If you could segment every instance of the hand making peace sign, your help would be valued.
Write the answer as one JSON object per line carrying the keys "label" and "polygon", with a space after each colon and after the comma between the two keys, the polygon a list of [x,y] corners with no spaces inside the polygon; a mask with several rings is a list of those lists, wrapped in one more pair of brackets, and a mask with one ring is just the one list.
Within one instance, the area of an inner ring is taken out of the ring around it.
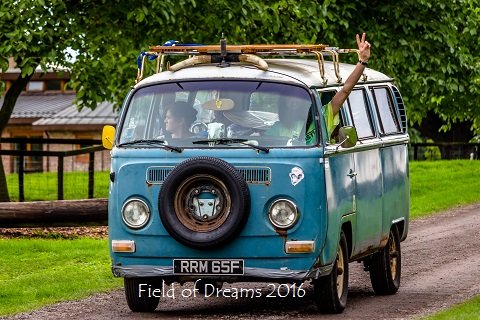
{"label": "hand making peace sign", "polygon": [[365,41],[366,35],[364,32],[361,37],[361,39],[358,33],[356,36],[357,45],[359,50],[359,58],[361,62],[368,62],[368,61],[370,57],[370,49],[371,45],[369,42]]}

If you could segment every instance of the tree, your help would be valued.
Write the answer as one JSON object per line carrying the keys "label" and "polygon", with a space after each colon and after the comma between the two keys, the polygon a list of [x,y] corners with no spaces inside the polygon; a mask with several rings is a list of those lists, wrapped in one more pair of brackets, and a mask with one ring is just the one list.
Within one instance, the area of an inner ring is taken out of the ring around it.
{"label": "tree", "polygon": [[480,110],[477,105],[480,92],[480,56],[475,53],[478,49],[478,42],[480,22],[480,8],[478,0],[439,0],[435,1],[421,0],[411,0],[398,3],[379,1],[370,1],[366,7],[360,11],[360,16],[372,26],[368,29],[376,48],[373,63],[379,69],[395,77],[398,84],[400,85],[409,110],[410,121],[419,124],[431,114],[437,115],[444,123],[441,129],[449,129],[452,123],[463,121],[472,121],[474,130],[480,130]]}
{"label": "tree", "polygon": [[[480,59],[477,54],[477,31],[480,24],[480,10],[477,0],[409,0],[401,2],[373,0],[368,2],[360,1],[331,0],[322,2],[309,0],[272,0],[268,1],[248,0],[146,0],[141,2],[129,0],[13,0],[0,2],[0,69],[6,69],[8,57],[13,57],[22,71],[21,75],[6,94],[0,114],[0,134],[8,121],[18,96],[37,66],[44,68],[50,63],[71,68],[71,87],[76,90],[78,107],[94,108],[99,101],[110,101],[120,105],[133,82],[136,72],[135,58],[139,51],[170,39],[207,44],[217,43],[223,32],[230,43],[325,43],[333,46],[355,47],[354,33],[367,32],[367,37],[373,45],[371,67],[382,71],[395,78],[401,89],[408,107],[410,119],[418,123],[431,110],[445,121],[446,127],[453,122],[471,120],[476,128],[480,128],[480,109],[474,105],[480,92]],[[0,162],[0,201],[8,200],[4,172]],[[78,52],[76,60],[72,63],[65,51],[68,47]]]}

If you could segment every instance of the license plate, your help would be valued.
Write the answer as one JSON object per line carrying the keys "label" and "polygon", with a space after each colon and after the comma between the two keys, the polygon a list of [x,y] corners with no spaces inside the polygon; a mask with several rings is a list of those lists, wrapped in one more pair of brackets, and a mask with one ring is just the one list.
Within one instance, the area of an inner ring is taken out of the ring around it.
{"label": "license plate", "polygon": [[244,275],[244,261],[239,259],[174,259],[173,262],[174,274],[179,275]]}

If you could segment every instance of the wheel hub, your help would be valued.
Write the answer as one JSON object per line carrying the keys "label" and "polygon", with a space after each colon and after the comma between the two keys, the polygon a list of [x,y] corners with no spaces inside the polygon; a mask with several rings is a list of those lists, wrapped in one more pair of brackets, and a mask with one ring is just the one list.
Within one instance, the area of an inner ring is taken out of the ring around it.
{"label": "wheel hub", "polygon": [[196,219],[199,221],[203,221],[208,222],[213,220],[221,213],[223,208],[224,200],[221,194],[220,190],[211,185],[204,185],[193,189],[187,194],[186,207],[190,209],[189,211],[191,218]]}
{"label": "wheel hub", "polygon": [[231,199],[226,186],[221,180],[212,175],[198,174],[187,178],[179,187],[174,197],[174,201],[175,213],[179,221],[187,228],[194,232],[210,232],[220,227],[227,219],[230,213],[231,207]]}

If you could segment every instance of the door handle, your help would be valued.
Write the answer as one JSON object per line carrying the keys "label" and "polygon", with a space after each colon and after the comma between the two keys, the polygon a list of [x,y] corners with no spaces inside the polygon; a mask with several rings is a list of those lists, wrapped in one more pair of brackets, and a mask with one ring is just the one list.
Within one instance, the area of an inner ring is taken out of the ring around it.
{"label": "door handle", "polygon": [[353,169],[350,169],[349,173],[346,175],[349,176],[351,178],[355,177],[357,175],[357,171],[356,173]]}

